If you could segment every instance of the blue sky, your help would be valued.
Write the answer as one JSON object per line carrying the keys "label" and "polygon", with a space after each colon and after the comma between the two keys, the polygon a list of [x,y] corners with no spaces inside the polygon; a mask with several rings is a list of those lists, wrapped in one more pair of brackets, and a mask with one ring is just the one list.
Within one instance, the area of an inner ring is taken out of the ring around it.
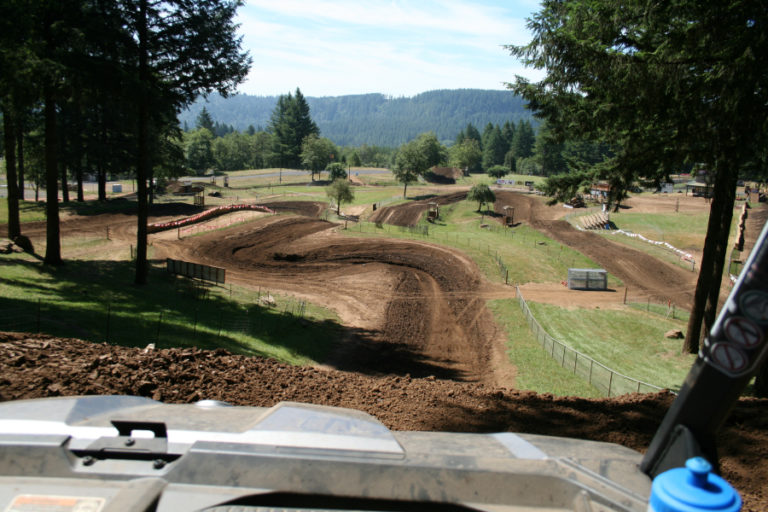
{"label": "blue sky", "polygon": [[305,96],[331,96],[377,92],[393,96],[411,96],[427,90],[469,88],[500,89],[517,74],[537,79],[536,71],[523,68],[501,45],[527,43],[530,38],[524,20],[539,8],[536,0],[482,1],[450,0],[247,0],[237,15],[243,42],[253,58],[253,66],[246,82],[239,87],[241,93],[266,96],[285,94],[299,87]]}

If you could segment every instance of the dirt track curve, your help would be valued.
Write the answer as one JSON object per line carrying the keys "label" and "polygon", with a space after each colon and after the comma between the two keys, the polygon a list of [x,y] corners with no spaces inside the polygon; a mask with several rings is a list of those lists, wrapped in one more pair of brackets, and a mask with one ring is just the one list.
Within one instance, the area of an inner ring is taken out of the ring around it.
{"label": "dirt track curve", "polygon": [[474,263],[458,252],[423,242],[348,238],[334,233],[338,225],[311,217],[297,216],[266,216],[245,225],[227,230],[224,236],[214,233],[180,241],[157,240],[154,245],[163,255],[227,268],[228,280],[291,293],[331,307],[338,311],[344,323],[358,329],[357,335],[341,342],[328,364],[338,369],[355,370],[370,374],[405,373],[422,377],[433,376],[444,379],[493,382],[490,367],[496,330],[479,294],[482,279]]}
{"label": "dirt track curve", "polygon": [[503,206],[514,206],[514,222],[525,222],[535,229],[555,240],[586,255],[607,271],[621,280],[625,286],[642,293],[657,302],[673,301],[678,307],[689,309],[692,305],[693,295],[696,279],[695,273],[659,260],[645,253],[611,241],[593,232],[579,231],[566,221],[557,219],[564,214],[562,209],[547,207],[539,198],[514,192],[496,191],[496,212],[503,214]]}
{"label": "dirt track curve", "polygon": [[383,207],[376,211],[368,220],[372,222],[403,226],[414,226],[419,222],[423,214],[428,208],[430,203],[436,203],[440,206],[457,202],[465,199],[467,195],[466,191],[443,195],[430,197],[398,205]]}

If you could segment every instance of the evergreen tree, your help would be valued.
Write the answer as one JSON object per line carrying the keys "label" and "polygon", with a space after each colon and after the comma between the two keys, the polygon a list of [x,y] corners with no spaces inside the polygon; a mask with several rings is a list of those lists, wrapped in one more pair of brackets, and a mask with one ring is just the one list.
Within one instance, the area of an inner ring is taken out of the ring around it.
{"label": "evergreen tree", "polygon": [[[152,135],[163,131],[160,127],[168,127],[169,119],[165,114],[167,107],[175,112],[188,105],[200,94],[208,94],[215,90],[226,96],[246,77],[251,59],[241,49],[241,37],[237,37],[234,19],[237,8],[242,4],[242,0],[224,0],[216,3],[204,0],[127,0],[126,25],[135,44],[129,47],[134,56],[127,64],[133,68],[138,79],[135,105],[138,117],[136,170],[138,206],[136,269],[135,283],[142,284],[146,282],[148,273],[147,254],[148,182],[152,181]],[[158,103],[166,107],[158,109]]]}
{"label": "evergreen tree", "polygon": [[481,143],[482,150],[485,151],[489,139],[495,128],[494,124],[489,122],[485,127],[482,134]]}
{"label": "evergreen tree", "polygon": [[507,146],[507,150],[511,149],[514,138],[515,128],[513,124],[509,121],[506,121],[502,128],[502,136]]}
{"label": "evergreen tree", "polygon": [[544,122],[540,127],[535,146],[535,155],[544,176],[550,176],[567,172],[568,168],[567,162],[563,156],[564,144],[557,141],[553,136]]}
{"label": "evergreen tree", "polygon": [[199,175],[205,174],[215,163],[213,150],[214,139],[212,133],[207,129],[201,128],[187,134],[185,144],[185,155],[187,164],[189,168]]}
{"label": "evergreen tree", "polygon": [[514,134],[511,148],[516,158],[525,158],[533,156],[535,144],[535,134],[530,122],[526,120],[520,120],[514,132]]}
{"label": "evergreen tree", "polygon": [[203,128],[208,130],[212,134],[216,133],[215,132],[214,122],[211,116],[206,107],[203,108],[198,115],[196,121],[196,128],[199,129]]}
{"label": "evergreen tree", "polygon": [[566,4],[558,0],[543,0],[541,9],[529,24],[534,39],[529,45],[509,47],[513,55],[523,59],[524,64],[546,70],[546,77],[535,84],[518,77],[514,90],[525,97],[537,115],[547,120],[552,130],[563,140],[571,138],[610,143],[617,153],[603,168],[621,184],[631,183],[639,174],[647,178],[664,177],[689,162],[701,162],[711,170],[714,194],[711,204],[705,244],[684,346],[685,351],[698,352],[702,322],[708,331],[714,324],[740,167],[766,167],[764,148],[768,143],[765,121],[768,117],[768,76],[764,71],[768,65],[768,11],[760,0],[737,2],[682,2],[652,3],[623,0],[575,0]]}
{"label": "evergreen tree", "polygon": [[482,150],[482,137],[477,129],[472,123],[468,123],[464,131],[465,135],[465,139],[471,139],[476,140],[481,150]]}
{"label": "evergreen tree", "polygon": [[315,122],[311,119],[309,106],[298,87],[295,96],[290,93],[279,97],[270,121],[270,130],[275,136],[275,151],[282,167],[300,168],[302,164],[301,153],[303,140],[310,135],[319,135],[319,130]]}
{"label": "evergreen tree", "polygon": [[505,154],[506,154],[508,147],[502,135],[501,129],[497,125],[492,128],[484,143],[482,165],[486,171],[493,166],[503,164]]}

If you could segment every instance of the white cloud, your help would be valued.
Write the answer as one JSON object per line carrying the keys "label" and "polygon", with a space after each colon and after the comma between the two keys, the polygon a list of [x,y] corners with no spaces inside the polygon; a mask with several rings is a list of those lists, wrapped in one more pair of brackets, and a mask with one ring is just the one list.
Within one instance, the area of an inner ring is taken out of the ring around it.
{"label": "white cloud", "polygon": [[281,94],[299,87],[306,95],[317,96],[378,92],[397,96],[414,94],[435,88],[502,88],[505,81],[511,81],[516,73],[530,76],[530,70],[525,70],[502,48],[502,44],[524,44],[528,39],[524,19],[531,11],[513,11],[506,5],[485,5],[454,0],[439,3],[407,1],[322,0],[314,2],[298,0],[249,0],[238,16],[245,45],[250,49],[254,62],[249,80],[240,89],[250,94]]}

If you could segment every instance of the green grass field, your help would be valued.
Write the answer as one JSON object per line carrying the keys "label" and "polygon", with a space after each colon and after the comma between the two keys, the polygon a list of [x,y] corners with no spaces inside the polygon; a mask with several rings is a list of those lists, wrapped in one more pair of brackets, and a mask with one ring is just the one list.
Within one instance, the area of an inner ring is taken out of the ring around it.
{"label": "green grass field", "polygon": [[586,381],[563,368],[549,356],[536,341],[532,335],[524,316],[516,300],[494,300],[487,303],[497,323],[507,334],[507,353],[511,362],[517,367],[516,380],[516,388],[524,390],[532,390],[542,393],[550,393],[562,396],[568,395],[586,397],[596,397],[603,396],[597,389],[589,385]]}
{"label": "green grass field", "polygon": [[576,308],[568,309],[546,304],[528,302],[530,309],[541,325],[550,335],[618,372],[633,378],[662,387],[679,388],[696,355],[681,354],[682,340],[665,338],[664,333],[671,329],[685,330],[685,323],[681,320],[673,320],[662,315],[635,309],[609,310]]}
{"label": "green grass field", "polygon": [[311,304],[302,304],[294,298],[271,295],[276,300],[273,306],[260,305],[259,299],[268,294],[269,290],[254,290],[233,286],[204,286],[187,279],[170,275],[157,266],[152,268],[148,285],[139,287],[132,284],[133,268],[130,262],[97,259],[108,251],[108,241],[80,240],[76,247],[67,247],[69,255],[78,250],[80,255],[89,255],[86,259],[69,258],[61,268],[42,266],[34,257],[17,254],[0,256],[0,330],[43,332],[55,335],[132,346],[143,346],[153,342],[159,347],[195,346],[208,349],[224,348],[235,353],[271,357],[292,364],[308,364],[323,360],[333,342],[343,329],[333,313]]}

